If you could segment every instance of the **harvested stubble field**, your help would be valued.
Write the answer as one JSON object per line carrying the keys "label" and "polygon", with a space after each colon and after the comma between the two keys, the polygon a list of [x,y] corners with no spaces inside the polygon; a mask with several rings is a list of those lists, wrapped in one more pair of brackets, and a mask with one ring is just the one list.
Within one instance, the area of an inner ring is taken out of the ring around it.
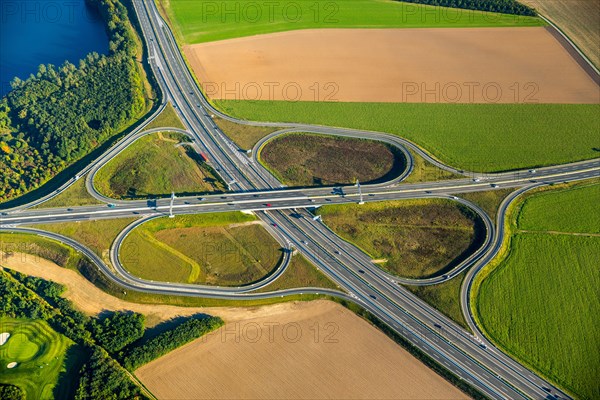
{"label": "harvested stubble field", "polygon": [[372,203],[361,205],[336,205],[321,207],[318,211],[326,225],[343,238],[353,243],[365,251],[374,259],[378,260],[377,265],[398,276],[420,278],[438,274],[453,267],[480,245],[482,238],[482,226],[470,211],[448,200],[434,199],[415,200],[391,201]]}
{"label": "harvested stubble field", "polygon": [[207,95],[213,99],[264,101],[315,101],[421,103],[578,103],[595,104],[600,102],[599,86],[546,27],[526,28],[445,28],[411,29],[332,29],[296,31],[185,46],[184,50]]}
{"label": "harvested stubble field", "polygon": [[97,189],[108,197],[119,198],[142,198],[171,195],[172,190],[179,194],[190,194],[225,191],[225,187],[218,177],[207,164],[201,161],[186,136],[176,133],[158,133],[145,136],[137,140],[107,164],[97,173],[94,183]]}
{"label": "harvested stubble field", "polygon": [[354,184],[357,179],[362,183],[371,183],[387,181],[401,174],[405,166],[405,160],[399,150],[380,142],[374,141],[301,133],[303,134],[290,134],[278,137],[267,142],[260,152],[260,160],[285,184],[289,186],[308,186]]}
{"label": "harvested stubble field", "polygon": [[577,45],[596,67],[600,67],[600,31],[598,28],[600,25],[600,2],[593,0],[522,0],[523,3],[533,7],[543,15],[555,23]]}
{"label": "harvested stubble field", "polygon": [[254,216],[240,213],[218,213],[180,216],[176,219],[160,218],[144,223],[129,234],[123,243],[121,254],[123,264],[130,273],[143,278],[159,281],[197,283],[219,285],[241,285],[251,283],[269,274],[278,264],[282,256],[281,247],[268,233]]}
{"label": "harvested stubble field", "polygon": [[371,325],[338,304],[326,301],[316,301],[308,303],[292,303],[260,309],[266,311],[240,321],[230,322],[205,338],[194,342],[138,369],[135,375],[159,398],[195,399],[201,392],[203,399],[304,399],[327,398],[361,399],[368,398],[388,399],[407,398],[419,399],[466,398],[464,394],[426,367]]}
{"label": "harvested stubble field", "polygon": [[483,327],[496,343],[579,398],[598,398],[600,394],[597,378],[600,371],[600,356],[597,345],[600,341],[596,318],[600,313],[599,291],[600,273],[597,262],[600,257],[600,241],[598,204],[600,200],[600,183],[576,185],[573,189],[547,190],[533,195],[516,208],[511,223],[510,242],[507,254],[496,267],[484,273],[476,300],[476,313]]}

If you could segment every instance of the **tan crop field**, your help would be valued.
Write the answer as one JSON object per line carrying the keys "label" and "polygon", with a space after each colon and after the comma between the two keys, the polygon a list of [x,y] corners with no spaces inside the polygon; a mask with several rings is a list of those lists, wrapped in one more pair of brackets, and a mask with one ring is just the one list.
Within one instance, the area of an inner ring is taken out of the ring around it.
{"label": "tan crop field", "polygon": [[552,21],[569,36],[572,41],[578,46],[596,67],[600,67],[600,2],[597,0],[522,0],[523,3],[533,7],[544,16]]}
{"label": "tan crop field", "polygon": [[293,31],[184,46],[184,51],[208,96],[214,99],[251,100],[440,103],[598,103],[600,99],[599,87],[546,27],[526,27],[520,28],[330,29]]}
{"label": "tan crop field", "polygon": [[314,399],[318,398],[353,399],[452,399],[467,398],[464,394],[426,367],[378,330],[340,305],[327,301],[316,301],[308,303],[291,303],[260,309],[269,311],[225,326],[209,335],[150,363],[137,370],[136,375],[158,399],[196,399],[200,393],[203,399]]}

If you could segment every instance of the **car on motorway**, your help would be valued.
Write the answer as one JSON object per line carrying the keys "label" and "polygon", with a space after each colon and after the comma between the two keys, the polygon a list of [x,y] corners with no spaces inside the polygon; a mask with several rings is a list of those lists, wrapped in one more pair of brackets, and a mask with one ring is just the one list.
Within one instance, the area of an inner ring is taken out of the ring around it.
{"label": "car on motorway", "polygon": [[270,207],[273,205],[270,203],[266,203],[265,205],[266,207]]}
{"label": "car on motorway", "polygon": [[273,227],[277,227],[279,226],[275,223],[273,223],[272,225]]}
{"label": "car on motorway", "polygon": [[473,182],[479,182],[482,180],[479,178],[473,178]]}
{"label": "car on motorway", "polygon": [[107,207],[111,208],[115,208],[117,206],[115,204],[111,203],[107,205],[109,206]]}
{"label": "car on motorway", "polygon": [[335,254],[339,254],[337,255],[341,254],[339,250],[335,250]]}
{"label": "car on motorway", "polygon": [[528,172],[533,174],[534,173],[538,172],[534,169],[530,169]]}
{"label": "car on motorway", "polygon": [[499,186],[496,184],[491,184],[492,189],[493,188],[497,188]]}
{"label": "car on motorway", "polygon": [[375,295],[371,294],[370,293],[369,297],[374,300],[378,299],[377,298]]}
{"label": "car on motorway", "polygon": [[204,201],[206,199],[202,197],[197,199],[200,201]]}
{"label": "car on motorway", "polygon": [[362,274],[366,273],[365,272],[364,270],[360,269],[357,271]]}

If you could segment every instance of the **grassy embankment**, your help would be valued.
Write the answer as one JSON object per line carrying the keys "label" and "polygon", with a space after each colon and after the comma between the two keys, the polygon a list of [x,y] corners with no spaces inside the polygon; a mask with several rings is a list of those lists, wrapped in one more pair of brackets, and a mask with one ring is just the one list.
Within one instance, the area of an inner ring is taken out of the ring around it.
{"label": "grassy embankment", "polygon": [[376,260],[377,265],[389,272],[404,277],[419,278],[437,275],[452,268],[480,245],[482,228],[473,214],[467,209],[448,200],[436,199],[420,199],[416,200],[388,201],[358,205],[336,205],[321,207],[318,212],[329,227],[343,238],[356,245]]}
{"label": "grassy embankment", "polygon": [[[397,28],[442,27],[535,26],[545,25],[543,21],[537,18],[444,8],[404,3],[395,1],[349,0],[334,3],[326,1],[299,1],[287,0],[276,3],[273,7],[256,3],[249,0],[238,1],[228,0],[210,6],[200,7],[195,3],[187,0],[160,0],[159,4],[166,13],[179,40],[187,44],[200,43],[246,36],[302,29],[335,28]],[[256,7],[260,13],[256,18]]]}
{"label": "grassy embankment", "polygon": [[60,194],[45,202],[32,208],[46,208],[61,207],[78,206],[100,204],[97,200],[88,193],[85,184],[86,176],[82,176],[74,183]]}
{"label": "grassy embankment", "polygon": [[220,285],[241,285],[251,283],[269,274],[280,262],[282,255],[281,247],[266,231],[254,216],[237,212],[215,214],[185,215],[174,219],[160,218],[147,222],[131,232],[125,240],[121,251],[123,263],[130,273],[143,278],[160,281],[196,283]]}
{"label": "grassy embankment", "polygon": [[[6,344],[0,346],[0,382],[14,385],[22,389],[26,394],[26,399],[64,398],[69,395],[67,385],[60,385],[60,378],[65,379],[62,374],[73,372],[68,370],[68,363],[73,362],[78,355],[78,347],[69,339],[53,330],[45,321],[37,320],[16,319],[4,317],[0,319],[0,333],[7,333],[11,335]],[[12,362],[17,362],[17,366],[11,369],[6,366]],[[75,375],[71,379],[78,379]]]}
{"label": "grassy embankment", "polygon": [[226,190],[224,184],[207,164],[203,162],[189,144],[189,140],[186,136],[175,133],[157,133],[145,136],[137,140],[109,162],[97,173],[94,183],[97,189],[106,196],[117,198],[148,198],[169,196],[173,190],[178,194],[198,194],[212,192],[222,192]]}
{"label": "grassy embankment", "polygon": [[171,103],[168,103],[165,108],[152,122],[147,125],[145,129],[147,130],[155,128],[168,127],[176,128],[185,129],[185,128],[179,117],[176,113]]}
{"label": "grassy embankment", "polygon": [[373,183],[387,181],[401,174],[405,167],[405,160],[400,151],[393,147],[376,141],[345,138],[304,133],[300,134],[295,133],[277,137],[267,142],[260,152],[260,160],[283,183],[289,186],[350,185],[355,183],[357,178],[361,183]]}
{"label": "grassy embankment", "polygon": [[600,257],[600,213],[597,208],[600,201],[600,182],[565,185],[557,190],[543,189],[516,204],[508,217],[509,230],[503,253],[480,274],[473,291],[475,313],[482,327],[497,344],[554,382],[581,398],[598,398],[600,394],[597,378],[600,370],[600,353],[596,349],[600,339],[595,318],[600,312],[599,292],[600,276],[597,261]]}
{"label": "grassy embankment", "polygon": [[429,104],[395,103],[352,103],[330,102],[240,101],[226,100],[215,102],[227,113],[240,118],[262,121],[300,122],[379,131],[394,134],[413,141],[447,164],[466,170],[493,172],[563,163],[597,157],[600,150],[597,128],[600,124],[600,105],[570,104]]}

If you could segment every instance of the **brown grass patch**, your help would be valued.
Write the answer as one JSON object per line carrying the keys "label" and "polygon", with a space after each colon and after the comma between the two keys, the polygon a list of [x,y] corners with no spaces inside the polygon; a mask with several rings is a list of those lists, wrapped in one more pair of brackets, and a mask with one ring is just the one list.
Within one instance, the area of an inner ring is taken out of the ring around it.
{"label": "brown grass patch", "polygon": [[236,323],[230,323],[211,334],[146,365],[136,371],[136,375],[159,399],[195,399],[201,394],[202,399],[306,399],[327,398],[350,399],[387,399],[410,398],[416,399],[467,398],[464,394],[426,367],[378,330],[340,305],[327,301],[317,301],[308,303],[290,303],[283,306],[269,307],[270,313],[248,318]]}
{"label": "brown grass patch", "polygon": [[[207,94],[213,99],[375,102],[402,102],[515,103],[530,102],[553,103],[599,103],[598,86],[548,30],[543,27],[522,28],[341,29],[301,30],[184,46],[184,51]],[[477,83],[471,93],[468,83]]]}
{"label": "brown grass patch", "polygon": [[398,150],[381,142],[308,134],[290,134],[271,140],[265,145],[260,154],[261,161],[284,183],[289,186],[305,186],[351,184],[358,179],[361,183],[385,181],[399,175],[405,166],[404,160]]}

